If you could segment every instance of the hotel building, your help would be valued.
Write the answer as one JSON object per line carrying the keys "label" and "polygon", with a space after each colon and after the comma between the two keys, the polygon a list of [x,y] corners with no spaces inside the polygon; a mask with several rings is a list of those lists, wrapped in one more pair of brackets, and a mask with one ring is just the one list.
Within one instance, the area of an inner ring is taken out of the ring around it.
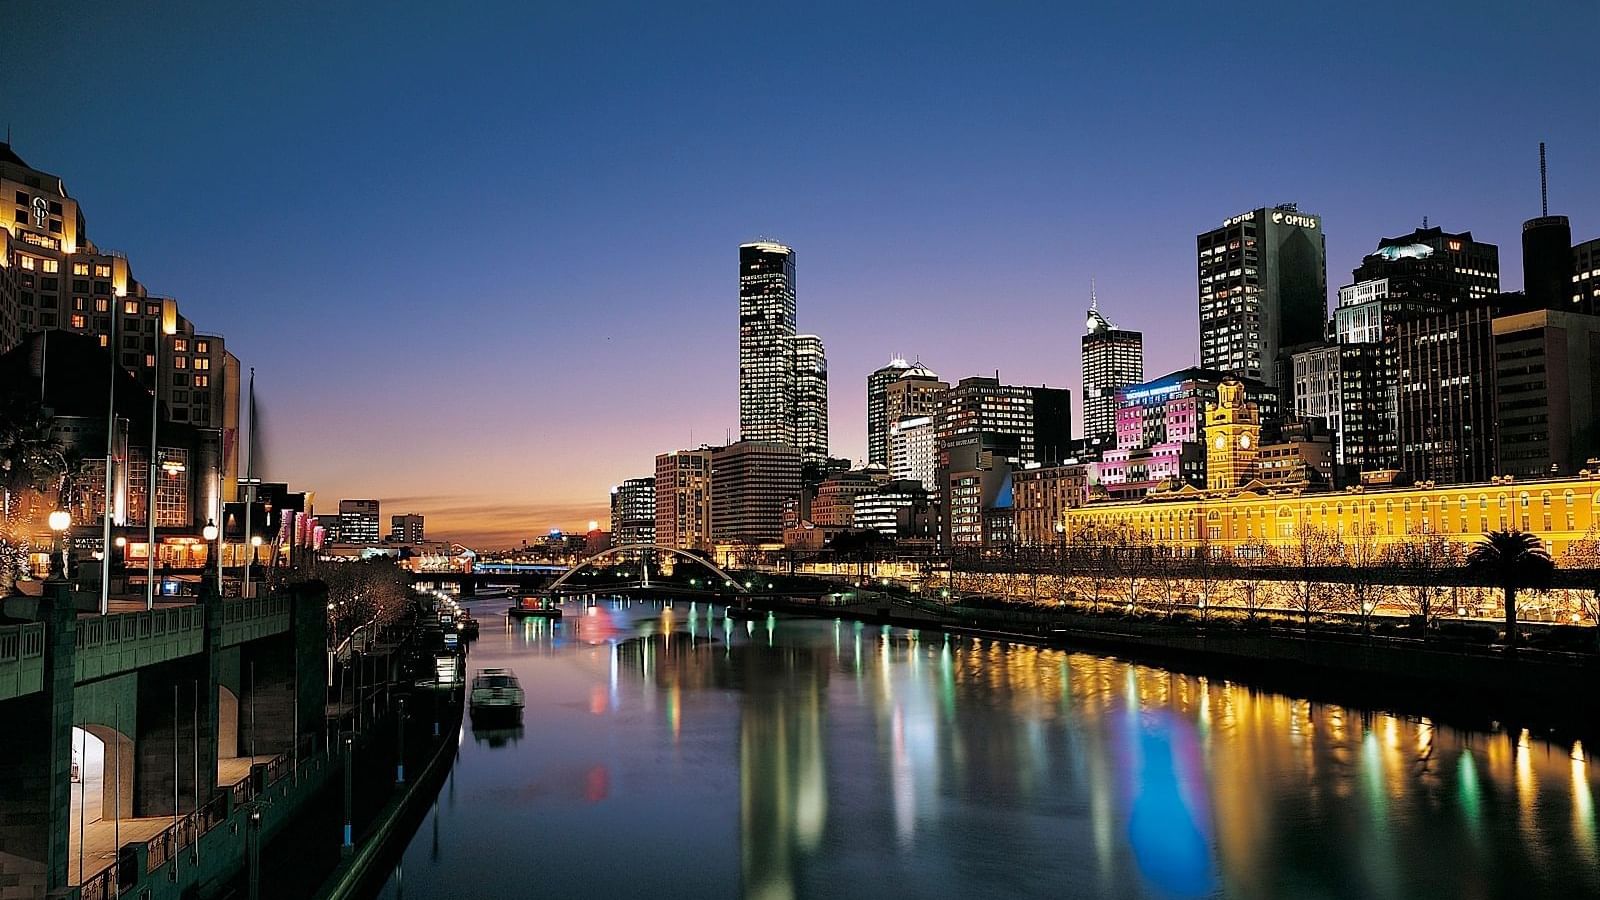
{"label": "hotel building", "polygon": [[695,450],[683,450],[657,455],[655,462],[654,491],[655,505],[654,530],[655,542],[663,546],[678,549],[707,551],[711,546],[711,448],[703,447]]}

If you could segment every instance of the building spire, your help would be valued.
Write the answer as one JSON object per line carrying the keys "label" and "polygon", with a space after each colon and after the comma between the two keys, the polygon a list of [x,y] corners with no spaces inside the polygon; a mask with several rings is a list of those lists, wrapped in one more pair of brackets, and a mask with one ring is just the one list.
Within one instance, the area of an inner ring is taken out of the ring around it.
{"label": "building spire", "polygon": [[1091,311],[1097,311],[1097,300],[1095,284],[1095,277],[1091,274],[1091,284],[1090,288],[1091,300]]}

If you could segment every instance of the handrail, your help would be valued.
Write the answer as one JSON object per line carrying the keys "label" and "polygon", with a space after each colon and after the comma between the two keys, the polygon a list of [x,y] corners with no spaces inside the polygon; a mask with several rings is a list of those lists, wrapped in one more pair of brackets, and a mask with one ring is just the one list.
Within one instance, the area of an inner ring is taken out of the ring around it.
{"label": "handrail", "polygon": [[42,657],[44,647],[45,627],[43,623],[28,623],[20,625],[0,627],[0,661],[17,661]]}

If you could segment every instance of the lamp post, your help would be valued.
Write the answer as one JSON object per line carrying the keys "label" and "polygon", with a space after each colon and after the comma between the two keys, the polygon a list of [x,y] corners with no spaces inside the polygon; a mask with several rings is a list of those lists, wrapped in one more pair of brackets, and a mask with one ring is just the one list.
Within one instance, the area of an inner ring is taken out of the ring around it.
{"label": "lamp post", "polygon": [[48,525],[54,535],[55,550],[60,553],[52,553],[51,570],[51,580],[64,580],[69,577],[68,554],[68,545],[65,540],[65,533],[71,526],[71,514],[64,510],[54,510],[48,516]]}
{"label": "lamp post", "polygon": [[259,549],[263,542],[261,535],[251,535],[249,541],[251,548],[251,556],[244,572],[242,596],[249,598],[252,594],[252,575],[254,567],[258,564]]}
{"label": "lamp post", "polygon": [[220,532],[214,521],[209,519],[202,530],[202,536],[208,545],[208,567],[214,567],[217,572],[217,583],[218,595],[221,596],[221,561],[219,557],[219,539]]}

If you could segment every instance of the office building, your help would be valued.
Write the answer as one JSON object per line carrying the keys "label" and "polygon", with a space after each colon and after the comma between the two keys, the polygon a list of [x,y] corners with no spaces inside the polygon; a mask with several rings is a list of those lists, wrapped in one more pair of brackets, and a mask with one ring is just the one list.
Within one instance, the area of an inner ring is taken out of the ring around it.
{"label": "office building", "polygon": [[1342,343],[1313,348],[1293,355],[1293,418],[1302,421],[1314,419],[1324,422],[1333,439],[1333,484],[1340,486],[1359,482],[1360,473],[1393,469],[1396,465],[1394,382],[1388,377],[1391,352],[1387,343]]}
{"label": "office building", "polygon": [[810,521],[816,526],[849,528],[854,525],[854,501],[857,496],[874,491],[890,477],[883,469],[865,469],[832,474],[819,484],[810,505]]}
{"label": "office building", "polygon": [[1005,451],[1007,458],[1023,464],[1057,461],[1065,457],[1071,446],[1070,392],[1065,389],[1000,384],[997,378],[974,376],[962,380],[944,392],[936,421],[942,462],[946,459],[948,448],[958,439],[968,435],[981,435],[980,444],[984,450]]}
{"label": "office building", "polygon": [[711,448],[704,447],[694,450],[684,450],[657,455],[655,462],[654,491],[655,507],[654,538],[656,544],[677,549],[709,551],[711,544]]}
{"label": "office building", "polygon": [[889,474],[892,479],[916,481],[937,496],[939,487],[937,473],[939,461],[937,427],[931,415],[910,415],[901,417],[891,424],[889,434]]}
{"label": "office building", "polygon": [[1574,269],[1570,310],[1590,315],[1600,315],[1600,238],[1596,238],[1573,246]]}
{"label": "office building", "polygon": [[1082,338],[1083,437],[1089,446],[1102,448],[1116,445],[1116,397],[1119,390],[1144,381],[1142,333],[1135,331],[1119,329],[1098,310],[1096,298],[1092,295],[1085,334]]}
{"label": "office building", "polygon": [[424,516],[416,513],[408,513],[401,515],[395,515],[391,517],[391,526],[389,536],[389,542],[396,543],[420,544],[425,542]]}
{"label": "office building", "polygon": [[801,451],[803,463],[819,467],[825,463],[829,455],[828,381],[825,351],[821,337],[804,333],[794,338],[795,383],[797,416],[796,425],[796,444]]}
{"label": "office building", "polygon": [[1012,471],[1012,489],[1016,543],[1021,546],[1061,546],[1064,542],[1065,510],[1081,506],[1090,500],[1090,463],[1068,463],[1059,465],[1026,468]]}
{"label": "office building", "polygon": [[[1433,309],[1480,301],[1500,292],[1500,270],[1497,244],[1475,241],[1471,232],[1449,233],[1438,227],[1421,227],[1408,234],[1380,240],[1378,246],[1353,272],[1353,283],[1383,281],[1383,295],[1393,303],[1421,304]],[[1345,306],[1346,301],[1341,288],[1340,306]]]}
{"label": "office building", "polygon": [[714,543],[733,542],[752,544],[779,542],[783,539],[784,506],[801,494],[801,459],[799,451],[789,443],[742,441],[712,450],[710,458],[711,516],[711,536]]}
{"label": "office building", "polygon": [[[955,436],[945,449],[945,461],[941,468],[941,494],[944,505],[942,520],[942,547],[947,550],[1000,548],[1012,545],[1016,536],[1011,475],[1015,456],[1004,449],[991,448],[982,432],[969,432]],[[1003,444],[1008,437],[1014,449],[1017,439],[1015,435],[998,435]]]}
{"label": "office building", "polygon": [[1600,456],[1600,425],[1596,419],[1596,392],[1600,390],[1600,316],[1540,308],[1496,316],[1492,323],[1494,351],[1494,403],[1497,459],[1496,474],[1529,477],[1574,475],[1587,466],[1588,459]]}
{"label": "office building", "polygon": [[1201,367],[1258,380],[1278,389],[1279,353],[1286,349],[1322,339],[1326,314],[1326,275],[1324,239],[1320,217],[1299,211],[1293,204],[1243,213],[1225,220],[1221,227],[1197,235]]}
{"label": "office building", "polygon": [[1496,299],[1454,306],[1429,317],[1404,320],[1396,324],[1394,342],[1396,357],[1398,466],[1416,480],[1452,483],[1484,481],[1496,473],[1494,370],[1492,323]]}
{"label": "office building", "polygon": [[901,373],[900,377],[887,385],[883,391],[883,408],[889,428],[898,420],[906,417],[935,416],[950,384],[940,380],[936,373],[918,363]]}
{"label": "office building", "polygon": [[376,544],[380,541],[380,501],[373,499],[341,499],[339,505],[340,531],[343,541],[347,543]]}
{"label": "office building", "polygon": [[873,490],[856,494],[853,498],[853,528],[875,531],[903,547],[915,543],[931,544],[937,537],[937,510],[927,490],[918,481],[892,480],[875,486]]}
{"label": "office building", "polygon": [[796,446],[798,417],[797,398],[795,256],[793,250],[777,242],[761,241],[740,245],[739,276],[739,400],[741,441],[778,442]]}
{"label": "office building", "polygon": [[655,543],[656,511],[657,507],[655,487],[656,479],[652,476],[629,478],[611,489],[610,500],[610,517],[613,546]]}

